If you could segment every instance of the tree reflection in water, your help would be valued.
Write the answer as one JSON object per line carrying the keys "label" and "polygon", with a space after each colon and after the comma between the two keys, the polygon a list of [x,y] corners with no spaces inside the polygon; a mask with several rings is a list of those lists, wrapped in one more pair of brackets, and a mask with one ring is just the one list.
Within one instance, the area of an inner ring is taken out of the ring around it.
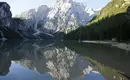
{"label": "tree reflection in water", "polygon": [[[99,64],[97,64],[84,56],[80,56],[82,55],[76,53],[74,49],[72,52],[72,50],[62,44],[58,43],[60,42],[50,41],[51,42],[47,41],[16,41],[14,42],[10,41],[6,41],[0,49],[0,72],[1,76],[2,74],[6,75],[7,73],[10,74],[12,73],[10,72],[9,71],[9,67],[10,69],[14,68],[12,66],[16,64],[18,64],[24,67],[37,73],[43,74],[47,74],[51,75],[47,77],[51,77],[56,80],[87,80],[85,79],[92,80],[104,80],[107,78],[105,74],[105,78],[104,79],[104,74],[100,73],[102,68],[104,68],[103,70],[107,70],[101,64],[99,68]],[[119,74],[111,70],[110,72],[114,74]],[[123,78],[121,79],[127,80],[124,76],[120,76]],[[115,80],[117,79],[113,79],[113,76],[108,76],[112,78],[109,78]],[[12,61],[12,65],[11,65],[11,61]],[[8,74],[7,76],[4,77],[8,77]],[[26,72],[26,71],[27,70],[23,71]],[[13,72],[12,69],[11,71]],[[11,66],[10,68],[10,64]],[[107,74],[109,75],[109,73]],[[28,75],[30,75],[29,73]]]}

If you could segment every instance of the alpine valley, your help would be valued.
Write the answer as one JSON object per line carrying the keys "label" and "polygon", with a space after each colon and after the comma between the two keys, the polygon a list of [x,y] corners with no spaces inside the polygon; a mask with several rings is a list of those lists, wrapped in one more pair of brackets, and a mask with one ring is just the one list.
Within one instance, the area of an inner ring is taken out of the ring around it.
{"label": "alpine valley", "polygon": [[[1,34],[1,39],[14,39],[18,38],[35,39],[48,39],[57,37],[60,35],[66,34],[71,31],[76,29],[80,26],[84,25],[90,21],[97,13],[99,11],[96,11],[92,9],[87,7],[85,4],[77,2],[70,0],[57,0],[54,6],[53,7],[49,7],[45,5],[42,5],[35,9],[31,9],[20,14],[12,18],[12,13],[11,15],[10,7],[7,3],[3,2],[0,2],[0,10],[2,10],[0,16],[2,16],[0,21],[2,24],[0,28]],[[10,33],[11,34],[14,35],[14,34],[16,35],[15,37],[11,37]],[[5,24],[7,23],[11,25],[9,25]]]}
{"label": "alpine valley", "polygon": [[[39,5],[41,3],[45,4],[49,3],[54,0],[3,0],[4,2],[0,1],[0,80],[130,80],[130,0],[85,0],[88,2],[82,2],[83,0],[55,0],[57,2],[51,7],[47,7],[50,5]],[[105,6],[100,10],[96,10],[101,6]],[[16,16],[12,16],[12,12],[17,14]],[[39,7],[35,8],[37,3]],[[88,6],[92,7],[96,9],[89,8]],[[30,9],[29,7],[34,8],[35,9]],[[23,12],[27,9],[28,11]],[[22,13],[18,14],[19,11]]]}

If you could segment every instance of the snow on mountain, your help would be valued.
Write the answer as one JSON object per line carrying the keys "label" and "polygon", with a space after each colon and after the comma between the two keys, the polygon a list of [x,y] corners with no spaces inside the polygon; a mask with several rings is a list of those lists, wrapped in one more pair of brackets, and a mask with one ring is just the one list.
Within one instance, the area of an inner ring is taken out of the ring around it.
{"label": "snow on mountain", "polygon": [[[63,32],[67,33],[73,30],[74,30],[80,26],[84,25],[89,21],[96,15],[96,11],[92,10],[94,9],[89,8],[85,5],[83,3],[79,3],[72,0],[57,0],[55,5],[51,8],[48,7],[44,5],[39,7],[38,9],[32,9],[26,12],[25,12],[18,16],[19,17],[29,20],[27,21],[32,24],[33,22],[33,25],[36,24],[39,31],[44,31],[50,33]],[[38,25],[39,23],[40,25],[39,27]]]}
{"label": "snow on mountain", "polygon": [[95,11],[94,11],[86,6],[82,3],[78,3],[71,0],[57,0],[56,4],[55,5],[51,11],[49,13],[47,17],[49,18],[47,22],[44,26],[45,28],[53,30],[54,32],[59,31],[67,33],[71,31],[76,29],[76,28],[85,24],[93,18],[94,15],[95,17]]}
{"label": "snow on mountain", "polygon": [[95,11],[91,8],[86,8],[85,10],[89,15],[90,16],[95,15],[96,11]]}

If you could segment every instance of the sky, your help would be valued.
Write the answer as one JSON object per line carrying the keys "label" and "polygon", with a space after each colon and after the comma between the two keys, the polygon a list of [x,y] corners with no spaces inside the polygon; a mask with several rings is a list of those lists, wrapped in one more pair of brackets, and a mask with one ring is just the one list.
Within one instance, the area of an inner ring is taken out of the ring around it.
{"label": "sky", "polygon": [[[0,0],[1,1],[7,2],[11,7],[11,9],[13,16],[14,16],[21,13],[22,12],[26,11],[33,8],[36,8],[41,5],[45,5],[50,6],[48,7],[54,6],[54,5],[56,1],[57,0]],[[110,0],[73,0],[78,2],[82,2],[86,4],[87,4],[88,7],[95,9],[99,9],[104,7]]]}

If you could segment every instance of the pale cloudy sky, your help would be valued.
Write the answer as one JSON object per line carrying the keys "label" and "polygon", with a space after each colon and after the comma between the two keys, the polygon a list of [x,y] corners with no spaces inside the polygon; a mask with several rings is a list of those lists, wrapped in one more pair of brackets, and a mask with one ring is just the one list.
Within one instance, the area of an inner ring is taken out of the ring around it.
{"label": "pale cloudy sky", "polygon": [[[45,5],[52,6],[55,4],[56,0],[0,0],[1,1],[3,1],[9,3],[11,7],[11,10],[14,17],[16,14],[20,14],[20,13],[32,8],[35,8],[41,5]],[[92,8],[97,9],[104,7],[110,0],[74,0],[78,2],[83,2],[88,5],[88,7]]]}

